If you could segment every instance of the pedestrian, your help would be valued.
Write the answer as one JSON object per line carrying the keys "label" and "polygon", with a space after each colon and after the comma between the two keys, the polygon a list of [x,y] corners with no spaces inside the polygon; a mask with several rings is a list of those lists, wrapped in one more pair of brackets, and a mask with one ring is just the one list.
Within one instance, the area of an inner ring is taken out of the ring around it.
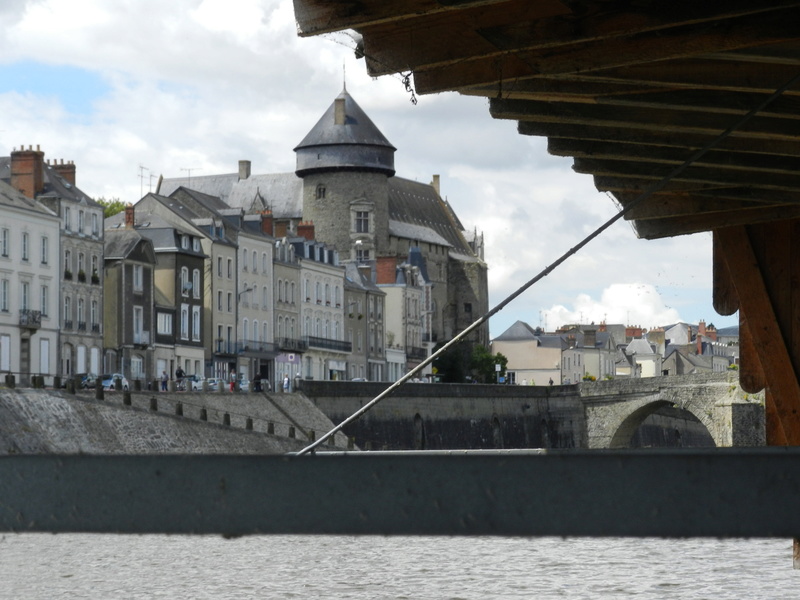
{"label": "pedestrian", "polygon": [[236,375],[235,371],[231,369],[230,376],[230,391],[233,392],[235,391]]}
{"label": "pedestrian", "polygon": [[283,382],[283,390],[284,394],[289,392],[290,384],[290,380],[288,374],[285,374]]}
{"label": "pedestrian", "polygon": [[161,380],[161,391],[162,391],[166,392],[168,388],[168,381],[169,377],[166,371],[162,371]]}
{"label": "pedestrian", "polygon": [[552,386],[554,385],[554,380],[553,382],[552,376],[549,380],[549,385]]}
{"label": "pedestrian", "polygon": [[183,389],[183,386],[184,372],[180,366],[179,365],[175,372],[177,384],[178,391],[179,390]]}

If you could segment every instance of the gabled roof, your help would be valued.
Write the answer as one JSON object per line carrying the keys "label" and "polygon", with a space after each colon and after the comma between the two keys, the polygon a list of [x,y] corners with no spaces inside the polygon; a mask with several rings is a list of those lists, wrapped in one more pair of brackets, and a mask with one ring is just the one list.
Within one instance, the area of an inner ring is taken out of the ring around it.
{"label": "gabled roof", "polygon": [[644,339],[640,338],[636,338],[631,341],[626,347],[625,351],[627,355],[638,354],[655,354],[654,350],[651,344]]}
{"label": "gabled roof", "polygon": [[29,198],[4,181],[0,179],[0,207],[11,207],[25,211],[30,211],[45,215],[52,217],[56,216],[54,212],[35,200]]}
{"label": "gabled roof", "polygon": [[515,341],[536,340],[537,335],[532,327],[523,321],[518,320],[513,324],[499,336],[492,341]]}

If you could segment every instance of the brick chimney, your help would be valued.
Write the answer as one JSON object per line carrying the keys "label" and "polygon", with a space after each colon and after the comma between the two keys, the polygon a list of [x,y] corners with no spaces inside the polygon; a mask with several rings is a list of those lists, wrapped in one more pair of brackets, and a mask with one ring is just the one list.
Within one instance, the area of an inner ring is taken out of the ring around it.
{"label": "brick chimney", "polygon": [[274,232],[273,225],[273,217],[271,211],[261,211],[261,232],[272,236]]}
{"label": "brick chimney", "polygon": [[134,228],[135,222],[135,210],[133,205],[129,203],[126,206],[124,212],[124,220],[125,228],[131,229]]}
{"label": "brick chimney", "polygon": [[717,340],[717,331],[713,324],[710,324],[707,329],[706,332],[707,337],[711,339],[712,341],[716,342]]}
{"label": "brick chimney", "polygon": [[396,259],[393,257],[378,257],[376,260],[376,283],[381,284],[391,284],[396,283]]}
{"label": "brick chimney", "polygon": [[346,122],[345,98],[336,98],[334,102],[334,125],[344,125]]}
{"label": "brick chimney", "polygon": [[696,352],[699,356],[703,354],[703,336],[699,332],[696,336]]}
{"label": "brick chimney", "polygon": [[18,150],[11,151],[11,177],[10,182],[13,187],[21,192],[26,196],[30,198],[35,198],[37,194],[41,193],[44,188],[44,154],[37,145],[36,150],[33,150],[30,145],[26,151],[23,146]]}
{"label": "brick chimney", "polygon": [[441,195],[440,192],[440,175],[438,174],[434,174],[433,177],[431,184],[432,186],[435,190],[437,195]]}
{"label": "brick chimney", "polygon": [[76,167],[73,161],[69,161],[66,163],[61,158],[60,163],[54,160],[52,166],[56,173],[74,187],[76,184]]}
{"label": "brick chimney", "polygon": [[313,241],[315,238],[315,228],[313,222],[309,221],[305,222],[301,221],[297,227],[297,235],[304,238],[309,241]]}
{"label": "brick chimney", "polygon": [[706,334],[706,324],[704,320],[701,320],[698,325],[698,333],[701,335],[705,336]]}
{"label": "brick chimney", "polygon": [[249,178],[251,174],[251,161],[247,160],[240,160],[238,164],[239,171],[239,175],[238,177],[240,181]]}

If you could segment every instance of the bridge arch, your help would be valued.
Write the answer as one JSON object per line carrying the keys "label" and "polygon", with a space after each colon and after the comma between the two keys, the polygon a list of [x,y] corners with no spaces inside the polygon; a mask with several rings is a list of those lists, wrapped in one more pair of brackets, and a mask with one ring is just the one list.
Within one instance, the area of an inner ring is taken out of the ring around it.
{"label": "bridge arch", "polygon": [[[648,417],[656,413],[660,408],[675,407],[672,402],[665,400],[657,400],[643,405],[633,410],[623,419],[615,431],[612,433],[609,444],[609,448],[626,448],[630,446],[630,443],[638,429]],[[718,440],[714,439],[712,423],[708,422],[704,423],[701,417],[705,416],[710,422],[710,416],[705,413],[698,414],[687,408],[681,409],[698,419],[713,440],[716,447],[720,445]]]}

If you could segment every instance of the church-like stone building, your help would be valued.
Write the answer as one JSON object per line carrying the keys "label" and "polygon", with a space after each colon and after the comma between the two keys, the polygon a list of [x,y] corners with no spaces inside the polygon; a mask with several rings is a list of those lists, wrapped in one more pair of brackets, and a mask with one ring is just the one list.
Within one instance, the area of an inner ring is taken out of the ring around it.
{"label": "church-like stone building", "polygon": [[[182,186],[221,198],[230,207],[244,209],[245,213],[271,212],[274,236],[281,237],[311,230],[315,238],[334,248],[343,261],[352,261],[370,272],[373,281],[380,286],[406,282],[408,272],[418,273],[414,281],[425,280],[423,299],[419,311],[420,342],[430,348],[438,341],[446,341],[488,311],[487,265],[484,260],[482,234],[466,232],[451,205],[440,196],[438,174],[429,185],[395,176],[394,155],[396,150],[345,89],[339,95],[296,148],[296,172],[290,173],[252,175],[250,161],[241,160],[235,173],[185,178],[166,178],[160,183],[158,194],[169,195]],[[484,326],[472,335],[473,342],[488,345],[488,327]]]}

